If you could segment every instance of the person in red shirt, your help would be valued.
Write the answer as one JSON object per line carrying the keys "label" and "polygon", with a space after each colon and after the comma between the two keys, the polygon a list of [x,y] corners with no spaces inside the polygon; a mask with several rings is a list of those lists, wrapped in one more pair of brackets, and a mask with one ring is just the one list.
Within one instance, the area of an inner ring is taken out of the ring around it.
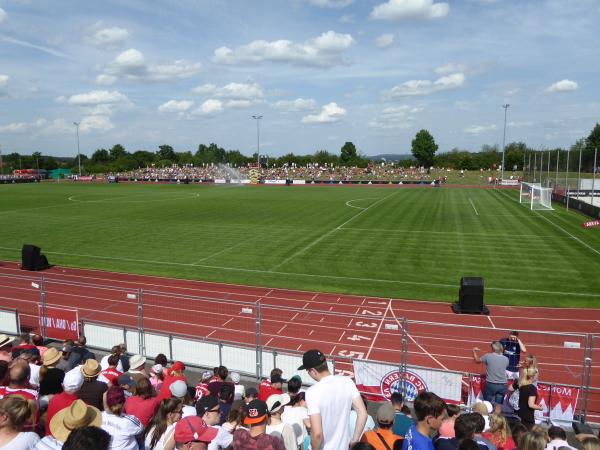
{"label": "person in red shirt", "polygon": [[46,435],[51,435],[50,427],[49,425],[54,415],[64,408],[70,407],[72,403],[78,399],[77,393],[83,384],[84,379],[81,371],[78,367],[66,373],[62,384],[64,391],[61,393],[53,396],[49,402],[46,417]]}
{"label": "person in red shirt", "polygon": [[272,375],[270,379],[270,384],[268,387],[264,387],[262,383],[259,387],[258,399],[265,402],[272,395],[276,394],[278,395],[283,394],[282,385],[285,381],[280,375]]}
{"label": "person in red shirt", "polygon": [[170,385],[174,383],[175,381],[180,380],[184,381],[187,385],[187,379],[184,374],[185,370],[185,365],[180,361],[176,361],[169,370],[166,371],[165,378],[161,389],[157,397],[159,402],[163,399],[167,398],[171,398]]}
{"label": "person in red shirt", "polygon": [[109,356],[108,361],[109,367],[101,372],[98,378],[98,381],[106,382],[109,386],[116,385],[116,379],[123,374],[117,370],[118,363],[120,362],[120,355],[113,354]]}
{"label": "person in red shirt", "polygon": [[11,349],[12,358],[15,359],[24,351],[28,351],[33,355],[39,357],[40,353],[36,346],[31,343],[31,336],[27,333],[22,333],[19,337],[19,344]]}
{"label": "person in red shirt", "polygon": [[200,382],[195,386],[195,401],[199,400],[203,397],[210,394],[208,387],[208,383],[212,376],[212,373],[208,371],[204,371],[202,375]]}
{"label": "person in red shirt", "polygon": [[140,421],[144,427],[147,427],[158,408],[160,401],[156,397],[152,397],[153,389],[149,379],[145,378],[141,378],[136,383],[136,395],[127,399],[125,403],[125,410],[126,414],[135,416]]}

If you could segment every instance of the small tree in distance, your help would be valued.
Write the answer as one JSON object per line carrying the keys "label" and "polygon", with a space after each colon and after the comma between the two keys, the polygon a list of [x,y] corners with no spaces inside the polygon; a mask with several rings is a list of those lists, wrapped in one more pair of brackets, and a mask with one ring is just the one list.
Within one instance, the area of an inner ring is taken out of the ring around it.
{"label": "small tree in distance", "polygon": [[422,166],[429,167],[433,165],[434,157],[435,154],[438,149],[438,146],[435,142],[433,137],[427,130],[421,129],[412,141],[412,153]]}

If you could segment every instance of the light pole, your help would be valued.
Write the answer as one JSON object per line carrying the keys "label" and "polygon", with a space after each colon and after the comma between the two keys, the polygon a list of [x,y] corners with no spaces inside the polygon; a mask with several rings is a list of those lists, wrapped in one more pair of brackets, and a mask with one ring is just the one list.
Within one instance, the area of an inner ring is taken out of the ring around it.
{"label": "light pole", "polygon": [[76,126],[77,138],[77,144],[78,154],[77,152],[78,158],[78,166],[79,176],[81,176],[81,170],[80,153],[80,149],[79,132],[79,128],[80,122],[74,122],[72,123]]}
{"label": "light pole", "polygon": [[260,168],[260,130],[259,126],[260,120],[264,117],[261,115],[253,115],[252,118],[256,120],[257,128],[257,160],[258,168]]}
{"label": "light pole", "polygon": [[505,154],[505,145],[506,131],[507,113],[507,109],[508,109],[510,105],[508,103],[501,106],[505,109],[504,120],[504,129],[503,136],[502,157],[502,162],[501,179],[503,182],[504,178]]}

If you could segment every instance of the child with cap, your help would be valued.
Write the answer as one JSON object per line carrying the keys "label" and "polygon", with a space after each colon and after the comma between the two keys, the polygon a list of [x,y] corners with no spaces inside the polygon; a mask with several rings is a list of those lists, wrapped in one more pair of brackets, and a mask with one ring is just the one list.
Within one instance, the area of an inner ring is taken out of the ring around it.
{"label": "child with cap", "polygon": [[393,434],[392,427],[395,417],[395,410],[391,403],[385,402],[378,408],[376,416],[377,428],[364,433],[361,439],[361,442],[370,443],[377,450],[386,450],[394,448],[394,445],[396,441],[402,440],[402,438]]}
{"label": "child with cap", "polygon": [[216,436],[218,431],[214,428],[210,427],[200,418],[196,416],[189,416],[178,421],[175,430],[175,437],[176,449],[181,450],[203,450],[207,449],[207,444],[213,440]]}
{"label": "child with cap", "polygon": [[233,448],[237,450],[255,449],[259,448],[263,449],[286,450],[282,440],[266,433],[266,429],[268,417],[268,408],[266,403],[260,400],[256,399],[246,405],[244,410],[245,416],[243,423],[249,426],[249,430],[240,428],[233,433]]}
{"label": "child with cap", "polygon": [[280,438],[283,442],[286,450],[297,450],[297,446],[296,437],[292,426],[282,421],[281,417],[285,406],[289,404],[290,400],[290,396],[287,394],[274,394],[269,397],[266,402],[270,417],[266,430],[267,434]]}

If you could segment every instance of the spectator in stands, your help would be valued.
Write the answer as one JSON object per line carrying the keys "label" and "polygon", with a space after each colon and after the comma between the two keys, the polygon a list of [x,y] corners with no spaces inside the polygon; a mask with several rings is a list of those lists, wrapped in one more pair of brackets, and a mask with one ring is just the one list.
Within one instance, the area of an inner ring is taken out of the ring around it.
{"label": "spectator in stands", "polygon": [[582,445],[582,450],[600,450],[600,440],[596,437],[589,437],[585,438],[581,441]]}
{"label": "spectator in stands", "polygon": [[228,369],[224,366],[220,366],[217,371],[218,381],[210,381],[208,384],[208,389],[210,394],[218,398],[221,390],[221,385],[227,384],[231,387],[231,391],[234,392],[234,387],[233,383],[226,380],[229,374]]}
{"label": "spectator in stands", "polygon": [[9,365],[7,361],[1,360],[0,361],[0,386],[5,386],[8,382],[8,374],[9,370],[8,369]]}
{"label": "spectator in stands", "polygon": [[282,414],[282,420],[292,426],[295,434],[298,446],[302,445],[307,435],[307,429],[310,429],[310,421],[306,407],[305,392],[299,392],[290,400],[290,406],[285,408]]}
{"label": "spectator in stands", "polygon": [[226,422],[232,407],[234,395],[233,387],[229,384],[223,384],[220,389],[219,394],[220,410],[221,410],[219,423],[222,425]]}
{"label": "spectator in stands", "polygon": [[150,370],[150,382],[156,393],[160,391],[163,385],[164,379],[164,366],[160,364],[155,364]]}
{"label": "spectator in stands", "polygon": [[465,439],[461,440],[457,448],[457,450],[481,450],[481,446],[475,441],[472,439]]}
{"label": "spectator in stands", "polygon": [[483,437],[496,446],[498,450],[516,450],[516,445],[512,438],[508,424],[505,418],[501,414],[495,413],[490,416],[490,427],[489,431],[483,433]]}
{"label": "spectator in stands", "polygon": [[[303,354],[303,364],[297,370],[306,370],[308,375],[317,382],[306,391],[306,400],[311,427],[311,445],[313,449],[320,449],[327,450],[341,448],[345,448],[359,440],[367,420],[367,411],[354,382],[349,377],[332,376],[329,370],[325,356],[318,350],[309,350]],[[354,435],[350,437],[348,433],[349,411],[352,406],[357,412]]]}
{"label": "spectator in stands", "polygon": [[143,427],[140,421],[133,416],[124,414],[124,409],[125,397],[123,389],[118,386],[111,386],[105,394],[105,408],[102,414],[102,423],[101,427],[112,436],[110,449],[119,450],[135,450],[139,448],[136,440],[136,436],[143,432]]}
{"label": "spectator in stands", "polygon": [[145,366],[146,358],[140,355],[134,355],[129,358],[129,369],[127,373],[133,378],[134,385],[131,391],[135,395],[135,383],[141,378],[148,378],[145,370]]}
{"label": "spectator in stands", "polygon": [[96,426],[88,426],[76,429],[70,433],[61,450],[108,450],[110,446],[111,437],[107,432]]}
{"label": "spectator in stands", "polygon": [[14,340],[15,339],[5,334],[0,334],[0,361],[4,361],[8,363],[12,361],[11,345]]}
{"label": "spectator in stands", "polygon": [[456,419],[461,411],[459,405],[450,404],[446,404],[446,417],[443,421],[438,433],[441,438],[451,438],[455,437],[455,433],[454,426]]}
{"label": "spectator in stands", "polygon": [[234,401],[241,400],[244,398],[244,393],[245,389],[244,385],[240,384],[241,378],[240,374],[236,372],[232,372],[230,375],[231,380],[234,384]]}
{"label": "spectator in stands", "polygon": [[293,400],[294,397],[301,391],[302,385],[302,380],[300,376],[299,375],[295,375],[289,379],[287,383],[287,392],[291,399]]}
{"label": "spectator in stands", "polygon": [[18,396],[11,396],[0,399],[0,450],[19,449],[27,450],[33,449],[40,439],[36,433],[32,432],[24,432],[22,431],[27,421],[35,411],[33,411],[31,403],[24,399]]}
{"label": "spectator in stands", "polygon": [[[469,418],[470,414],[461,414],[456,419],[454,423],[454,437],[447,438],[447,437],[438,436],[434,442],[435,450],[457,450],[461,442],[468,439],[471,440],[474,438],[475,428],[475,422]],[[478,450],[487,450],[486,446],[480,446]]]}
{"label": "spectator in stands", "polygon": [[530,431],[523,434],[520,441],[518,445],[519,450],[545,450],[547,443],[545,438],[543,434],[538,432]]}
{"label": "spectator in stands", "polygon": [[[355,410],[351,408],[349,415],[348,421],[349,429],[348,427],[350,437],[354,436],[354,427],[356,422],[357,414]],[[367,420],[363,429],[361,435],[368,431],[370,431],[374,429],[376,425],[374,420],[369,413],[367,415]],[[365,396],[361,394],[361,398],[366,410],[368,405],[367,400]]]}
{"label": "spectator in stands", "polygon": [[44,352],[43,365],[40,369],[39,374],[39,381],[40,385],[39,390],[39,394],[40,408],[45,409],[53,395],[59,394],[64,390],[62,385],[65,375],[64,371],[53,367],[57,364],[61,357],[60,352],[55,348],[51,347]]}
{"label": "spectator in stands", "polygon": [[490,422],[489,415],[493,409],[491,403],[487,401],[482,402],[477,402],[472,405],[471,410],[473,412],[478,413],[484,418],[485,424],[483,431],[485,432],[489,430],[490,426]]}
{"label": "spectator in stands", "polygon": [[119,356],[115,354],[110,354],[106,362],[107,365],[105,369],[103,369],[98,377],[98,381],[104,382],[110,386],[115,384],[118,377],[122,375],[122,372],[117,369],[120,364]]}
{"label": "spectator in stands", "polygon": [[502,354],[503,350],[502,344],[498,341],[493,341],[491,345],[493,352],[479,356],[480,349],[476,347],[473,350],[473,358],[476,363],[484,363],[486,366],[486,381],[484,393],[484,399],[494,404],[501,404],[506,391],[507,378],[506,373],[509,363],[509,359]]}
{"label": "spectator in stands", "polygon": [[196,401],[200,400],[203,396],[210,394],[208,387],[208,383],[211,378],[213,374],[209,371],[204,371],[201,376],[199,383],[195,387],[195,399]]}
{"label": "spectator in stands", "polygon": [[230,446],[233,439],[232,430],[219,425],[221,415],[220,414],[220,403],[218,399],[211,395],[204,395],[196,404],[196,414],[209,426],[217,430],[217,433],[207,446],[211,450],[215,450],[224,449]]}
{"label": "spectator in stands", "polygon": [[520,448],[521,436],[527,432],[527,428],[519,421],[514,423],[511,430],[512,437],[517,446],[517,448]]}
{"label": "spectator in stands", "polygon": [[507,379],[518,379],[519,377],[520,357],[521,353],[526,353],[527,351],[525,346],[519,337],[519,331],[511,331],[508,337],[501,339],[500,342],[503,347],[503,353],[509,360],[509,364],[507,368]]}
{"label": "spectator in stands", "polygon": [[209,442],[210,442],[215,438],[217,431],[213,428],[208,426],[198,416],[189,416],[178,421],[175,430],[175,435],[176,449],[181,450],[206,450]]}
{"label": "spectator in stands", "polygon": [[101,370],[104,371],[110,367],[111,365],[108,358],[116,357],[117,363],[113,365],[115,370],[123,373],[123,369],[122,364],[120,360],[121,353],[121,349],[118,345],[111,348],[111,353],[106,355],[101,359],[100,364]]}
{"label": "spectator in stands", "polygon": [[474,430],[475,430],[473,439],[482,446],[486,447],[490,450],[497,450],[495,445],[491,443],[488,439],[483,436],[485,425],[485,421],[483,417],[480,413],[474,412],[467,415],[466,416],[467,419],[473,422]]}
{"label": "spectator in stands", "polygon": [[61,351],[62,351],[62,355],[61,360],[57,363],[56,368],[57,368],[64,371],[65,373],[69,371],[73,368],[69,362],[72,346],[69,344],[65,343],[62,348]]}
{"label": "spectator in stands", "polygon": [[433,431],[437,431],[441,426],[445,413],[446,405],[444,401],[434,393],[425,391],[418,394],[414,401],[414,407],[417,423],[411,426],[405,436],[402,448],[404,450],[431,450],[433,446],[432,442],[429,436]]}
{"label": "spectator in stands", "polygon": [[76,368],[66,373],[62,385],[64,391],[52,397],[49,402],[46,414],[46,435],[50,434],[50,424],[52,419],[55,414],[64,409],[69,407],[72,403],[78,400],[77,394],[83,383],[84,379],[80,369]]}
{"label": "spectator in stands", "polygon": [[551,441],[546,445],[546,450],[557,450],[562,447],[568,450],[575,450],[567,441],[566,433],[561,427],[555,426],[551,426],[548,430],[548,435]]}
{"label": "spectator in stands", "polygon": [[[282,370],[278,368],[273,368],[270,373],[270,374],[269,378],[263,378],[263,379],[259,385],[258,390],[259,394],[259,398],[261,398],[264,394],[260,393],[265,389],[266,389],[268,390],[271,386],[271,378],[274,377],[279,377],[281,378],[283,374]],[[267,397],[268,399],[268,394]]]}
{"label": "spectator in stands", "polygon": [[193,402],[193,398],[191,397],[190,392],[186,383],[182,380],[178,380],[170,385],[170,390],[171,398],[178,398],[182,402],[183,408],[182,417],[186,417],[196,415],[196,410],[194,406],[192,406]]}
{"label": "spectator in stands", "polygon": [[49,348],[44,345],[44,340],[42,336],[38,334],[34,334],[31,339],[33,345],[35,345],[39,352],[40,353],[40,357],[43,359],[46,350]]}
{"label": "spectator in stands", "polygon": [[176,361],[171,368],[165,371],[164,381],[162,385],[161,389],[158,395],[158,399],[161,400],[165,398],[170,398],[171,395],[170,386],[177,381],[181,381],[185,384],[187,383],[187,379],[184,374],[185,370],[185,365],[180,361]]}
{"label": "spectator in stands", "polygon": [[147,427],[159,406],[159,400],[155,397],[153,397],[153,391],[151,386],[149,380],[145,378],[140,378],[136,384],[136,395],[127,398],[125,402],[125,413],[134,416],[141,422],[144,427]]}
{"label": "spectator in stands", "polygon": [[84,382],[77,394],[78,398],[82,400],[87,404],[93,406],[102,411],[104,409],[103,400],[103,394],[107,391],[108,387],[107,384],[97,380],[98,376],[100,373],[100,364],[94,359],[88,359],[80,368],[84,378]]}
{"label": "spectator in stands", "polygon": [[270,376],[269,384],[264,383],[264,382],[259,385],[258,399],[266,402],[267,399],[272,395],[278,395],[283,394],[282,387],[285,380],[279,374],[275,374]]}
{"label": "spectator in stands", "polygon": [[124,373],[129,371],[130,368],[129,363],[129,356],[127,355],[127,351],[126,344],[124,343],[119,344],[120,350],[120,361],[122,366],[122,370]]}
{"label": "spectator in stands", "polygon": [[391,399],[390,399],[395,411],[395,418],[392,430],[395,435],[402,437],[404,437],[409,428],[414,424],[414,422],[411,417],[404,412],[403,411],[404,406],[402,393],[398,392],[391,393]]}
{"label": "spectator in stands", "polygon": [[245,397],[244,401],[246,405],[247,404],[256,399],[257,399],[258,394],[258,390],[254,387],[250,387],[245,390]]}
{"label": "spectator in stands", "polygon": [[534,414],[536,410],[542,411],[544,409],[542,405],[536,403],[537,397],[537,389],[536,384],[538,377],[538,371],[534,368],[527,368],[522,371],[519,381],[519,409],[517,413],[521,419],[521,423],[529,429],[535,425],[535,421]]}
{"label": "spectator in stands", "polygon": [[[246,405],[245,412],[244,424],[249,425],[250,429],[248,430],[241,428],[235,431],[233,435],[233,450],[253,450],[260,449],[285,450],[284,442],[281,439],[266,433],[267,422],[268,418],[268,408],[265,402],[257,399]],[[319,446],[313,446],[314,449],[319,449]]]}
{"label": "spectator in stands", "polygon": [[174,434],[176,424],[181,418],[183,405],[180,399],[176,398],[172,398],[162,400],[158,409],[152,419],[151,425],[145,424],[144,438],[145,448],[151,450],[162,450],[166,448],[173,448],[175,444]]}
{"label": "spectator in stands", "polygon": [[157,354],[154,360],[154,364],[160,364],[163,368],[167,368],[168,364],[168,360],[165,354],[160,353],[158,354]]}
{"label": "spectator in stands", "polygon": [[87,360],[91,359],[95,360],[95,355],[88,349],[86,345],[87,341],[85,336],[80,336],[77,341],[75,346],[71,349],[71,353],[69,359],[69,363],[71,367],[75,367],[81,364],[84,364]]}
{"label": "spectator in stands", "polygon": [[363,434],[361,441],[370,443],[377,450],[387,450],[393,448],[395,442],[403,439],[392,432],[392,428],[395,418],[395,410],[391,403],[385,402],[379,406],[376,416],[377,426],[374,430],[367,431]]}
{"label": "spectator in stands", "polygon": [[31,338],[29,333],[20,333],[18,340],[18,344],[12,348],[12,359],[16,359],[20,356],[22,352],[26,351],[30,353],[39,357],[40,353],[36,346],[31,343]]}
{"label": "spectator in stands", "polygon": [[54,415],[49,423],[50,433],[43,438],[37,445],[36,450],[54,450],[61,449],[72,431],[88,426],[100,426],[101,422],[101,415],[100,411],[93,407],[85,404],[82,400],[77,399],[69,406],[60,410]]}
{"label": "spectator in stands", "polygon": [[124,391],[126,399],[131,397],[131,396],[135,395],[135,387],[136,383],[132,376],[128,373],[125,373],[117,378],[115,385],[120,386]]}
{"label": "spectator in stands", "polygon": [[35,354],[35,355],[28,350],[25,350],[20,353],[20,355],[15,359],[26,362],[29,366],[30,370],[29,383],[31,388],[38,389],[39,387],[39,372],[41,368],[40,364],[39,355]]}
{"label": "spectator in stands", "polygon": [[266,402],[269,415],[269,419],[267,423],[266,432],[268,434],[277,437],[282,440],[286,450],[297,450],[296,436],[292,427],[292,426],[284,422],[281,417],[285,406],[289,404],[290,400],[290,396],[287,394],[274,394],[269,397]]}

